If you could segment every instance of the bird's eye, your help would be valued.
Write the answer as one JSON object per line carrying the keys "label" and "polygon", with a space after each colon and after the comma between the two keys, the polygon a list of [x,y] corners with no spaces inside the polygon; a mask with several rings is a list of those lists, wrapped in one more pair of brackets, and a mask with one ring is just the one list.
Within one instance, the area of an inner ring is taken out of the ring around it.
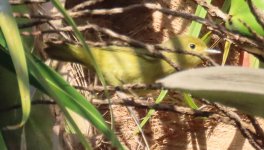
{"label": "bird's eye", "polygon": [[192,43],[188,46],[192,49],[195,49],[196,47],[196,45]]}

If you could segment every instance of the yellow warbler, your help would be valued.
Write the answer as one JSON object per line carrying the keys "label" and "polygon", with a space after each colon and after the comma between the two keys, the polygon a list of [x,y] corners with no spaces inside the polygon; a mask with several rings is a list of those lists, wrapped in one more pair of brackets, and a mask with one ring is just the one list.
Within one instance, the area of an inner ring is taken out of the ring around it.
{"label": "yellow warbler", "polygon": [[[101,69],[107,83],[107,84],[111,85],[116,86],[129,83],[154,83],[158,79],[170,74],[176,71],[172,66],[162,59],[143,55],[139,51],[146,51],[145,49],[129,47],[114,46],[100,47],[94,47],[90,46],[91,52],[96,62]],[[50,57],[59,60],[77,62],[82,64],[89,68],[93,69],[92,63],[88,58],[84,52],[83,47],[69,44],[50,44],[45,50]],[[161,44],[161,46],[171,49],[178,49],[190,51],[194,51],[205,55],[209,53],[214,53],[218,51],[208,49],[205,43],[201,40],[193,37],[187,36],[177,36]],[[196,56],[167,52],[162,52],[165,56],[183,69],[192,68],[196,66],[202,62],[202,60]]]}

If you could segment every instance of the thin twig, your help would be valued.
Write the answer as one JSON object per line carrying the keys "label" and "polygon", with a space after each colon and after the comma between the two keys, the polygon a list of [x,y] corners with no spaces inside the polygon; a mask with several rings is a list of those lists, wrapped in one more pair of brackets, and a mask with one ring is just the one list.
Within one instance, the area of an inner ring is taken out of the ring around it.
{"label": "thin twig", "polygon": [[[161,7],[161,6],[154,4],[150,3],[146,3],[144,4],[136,4],[121,8],[105,9],[86,10],[84,11],[74,12],[70,13],[72,17],[84,16],[89,14],[92,15],[110,15],[122,13],[126,11],[131,10],[137,8],[145,8],[162,12],[162,13],[176,17],[180,17],[198,22],[206,26],[207,28],[215,33],[220,36],[224,38],[228,37],[228,41],[229,40],[236,44],[241,45],[249,43],[250,44],[255,47],[260,48],[264,48],[264,43],[262,42],[258,42],[254,41],[251,37],[247,37],[239,33],[234,32],[227,29],[221,25],[216,24],[211,20],[204,19],[191,14],[186,13]],[[41,15],[23,14],[15,13],[14,15],[18,17],[34,18],[39,19],[50,20],[59,19],[63,19],[63,17],[57,14],[54,14],[50,16],[46,15]],[[212,4],[204,3],[203,5],[201,0],[196,1],[200,3],[209,10],[216,13],[218,17],[220,17],[225,20],[228,18],[221,10],[211,10],[212,9],[216,9],[216,7],[212,6],[210,5]],[[247,49],[245,50],[249,52],[264,57],[264,53],[263,52],[259,52],[255,53],[250,51]],[[61,30],[47,30],[46,33],[58,32]],[[36,35],[44,32],[38,31],[33,33]],[[24,32],[24,34],[30,34],[25,32]]]}
{"label": "thin twig", "polygon": [[47,23],[47,21],[39,20],[35,20],[37,21],[33,21],[21,24],[18,25],[20,29],[28,28],[36,26],[41,25],[45,23]]}
{"label": "thin twig", "polygon": [[228,19],[228,15],[223,12],[222,10],[217,7],[212,5],[205,0],[193,0],[197,2],[196,3],[202,6],[207,9],[207,10],[211,16],[215,16],[223,20],[224,21],[226,21]]}
{"label": "thin twig", "polygon": [[51,0],[9,0],[9,3],[13,5],[17,5],[28,4],[39,4],[48,2]]}
{"label": "thin twig", "polygon": [[[33,105],[53,105],[57,103],[51,100],[35,100],[30,103]],[[16,104],[18,105],[14,105],[6,108],[2,108],[1,107],[0,112],[7,112],[12,110],[21,109],[21,104]]]}
{"label": "thin twig", "polygon": [[[117,87],[111,86],[105,86],[106,90],[113,92],[117,90],[127,91],[130,90],[160,90],[162,86],[159,84],[125,84],[121,86],[115,86]],[[87,91],[102,92],[104,91],[104,87],[102,86],[90,86],[86,87],[80,86],[74,86],[76,89],[81,90]]]}
{"label": "thin twig", "polygon": [[[147,150],[150,150],[150,148],[146,137],[140,126],[140,125],[139,121],[135,114],[131,108],[131,107],[126,106],[127,109],[129,113],[133,119],[138,128],[141,133],[142,136]],[[119,98],[123,100],[129,99],[128,95],[127,95],[123,92],[117,91],[116,93]]]}
{"label": "thin twig", "polygon": [[[210,57],[194,52],[181,50],[182,49],[170,49],[162,47],[158,45],[147,44],[137,40],[131,38],[125,35],[120,34],[115,32],[114,31],[107,28],[104,28],[94,24],[89,24],[84,26],[80,26],[77,28],[81,31],[84,31],[91,28],[100,32],[104,32],[103,33],[116,39],[118,39],[128,43],[133,46],[141,47],[149,51],[144,51],[140,52],[146,55],[150,55],[156,57],[162,58],[163,59],[167,62],[173,67],[177,70],[181,70],[179,66],[175,63],[162,54],[159,50],[170,52],[172,52],[189,55],[195,56],[199,58],[204,61],[207,61],[211,64],[209,65],[217,66],[218,64],[213,61]],[[61,28],[57,31],[72,31],[72,28],[68,26],[68,27]],[[45,30],[47,31],[43,31],[41,32],[52,32],[55,30]],[[35,33],[40,33],[41,31],[36,31]],[[21,32],[25,35],[27,33],[25,32]]]}
{"label": "thin twig", "polygon": [[[226,28],[221,25],[216,25],[216,27],[214,26],[209,22],[209,26],[205,24],[208,28],[209,29],[220,36],[224,34],[229,38],[226,40],[230,40],[232,43],[243,46],[244,47],[249,44],[253,47],[259,48],[253,51],[249,51],[249,49],[243,49],[250,53],[257,55],[260,55],[263,59],[264,57],[264,52],[259,49],[263,49],[264,47],[263,41],[259,42],[260,41],[256,42],[255,39],[262,39],[253,35],[252,37],[248,37],[236,31],[233,31]],[[226,14],[221,10],[219,8],[212,5],[204,0],[195,0],[197,3],[198,4],[204,7],[208,11],[210,15],[215,16],[221,19],[225,22],[227,22],[233,17]],[[218,32],[215,31],[220,31],[220,35]],[[262,17],[263,19],[263,16]]]}
{"label": "thin twig", "polygon": [[[91,102],[96,105],[96,104],[101,105],[114,105],[131,106],[140,109],[153,109],[161,111],[165,111],[177,113],[187,115],[191,115],[197,117],[208,117],[213,114],[212,112],[204,111],[194,110],[190,108],[175,105],[163,104],[158,104],[146,102],[145,100],[125,99],[124,100],[120,99],[112,99],[111,104],[109,104],[109,102],[105,100],[96,99],[92,99]],[[55,101],[47,100],[34,100],[34,101],[30,103],[33,105],[55,105],[56,103]],[[6,112],[18,109],[21,109],[21,104],[19,104],[6,108],[2,108],[1,107],[0,112]]]}
{"label": "thin twig", "polygon": [[263,147],[264,145],[264,132],[256,118],[252,116],[248,115],[247,116],[251,122],[255,130],[256,136],[259,137],[257,138],[261,140]]}
{"label": "thin twig", "polygon": [[255,149],[260,150],[262,149],[262,146],[257,142],[252,135],[247,129],[243,123],[240,117],[235,113],[231,111],[230,111],[224,107],[223,107],[220,105],[216,103],[212,103],[212,104],[226,115],[235,122],[236,125],[241,132],[244,137],[248,139],[249,142]]}
{"label": "thin twig", "polygon": [[250,10],[259,24],[260,24],[263,30],[264,30],[264,12],[258,8],[253,4],[252,0],[247,0],[247,2],[249,6]]}
{"label": "thin twig", "polygon": [[259,35],[260,34],[256,33],[256,31],[251,28],[247,23],[239,18],[238,21],[242,23],[248,30],[253,37],[259,42],[263,42],[264,41],[264,37]]}
{"label": "thin twig", "polygon": [[77,4],[77,5],[70,9],[71,12],[72,10],[72,12],[84,9],[89,6],[94,5],[100,2],[103,2],[105,0],[91,0],[89,1],[85,1],[81,3]]}
{"label": "thin twig", "polygon": [[[73,18],[77,18],[89,15],[111,15],[123,13],[127,11],[128,11],[139,8],[144,8],[155,11],[159,11],[167,15],[173,16],[175,17],[179,17],[191,20],[198,22],[207,26],[212,26],[216,27],[213,22],[207,20],[203,18],[196,16],[192,14],[166,8],[164,8],[158,5],[151,3],[146,3],[144,4],[136,4],[130,5],[126,7],[120,7],[109,9],[96,9],[90,10],[88,9],[80,11],[75,12],[71,12],[70,10],[69,15]],[[12,14],[16,17],[19,17],[31,19],[37,19],[56,20],[63,19],[63,17],[62,15],[57,13],[49,16],[50,15],[40,15],[25,13],[16,13]]]}
{"label": "thin twig", "polygon": [[[199,110],[194,110],[190,108],[175,105],[163,104],[157,104],[148,102],[144,100],[139,99],[135,99],[131,97],[132,98],[119,99],[113,98],[110,105],[115,105],[130,106],[134,107],[138,109],[153,109],[161,111],[165,111],[172,112],[185,115],[190,115],[196,117],[208,117],[213,119],[215,116],[214,117],[214,112],[203,111]],[[249,141],[256,149],[261,149],[258,143],[256,143],[254,139],[249,132],[253,132],[244,124],[243,124],[241,119],[234,113],[217,104],[213,104],[214,106],[220,110],[225,114],[229,117],[228,118],[232,119],[241,132]],[[52,105],[56,104],[56,102],[49,100],[34,100],[31,105]],[[0,109],[0,112],[5,112],[10,111],[16,109],[21,109],[21,105],[19,104],[6,108],[4,108]],[[97,99],[93,99],[90,101],[94,104],[105,105],[109,105],[109,101]],[[212,105],[212,104],[204,100],[202,100],[204,103]]]}

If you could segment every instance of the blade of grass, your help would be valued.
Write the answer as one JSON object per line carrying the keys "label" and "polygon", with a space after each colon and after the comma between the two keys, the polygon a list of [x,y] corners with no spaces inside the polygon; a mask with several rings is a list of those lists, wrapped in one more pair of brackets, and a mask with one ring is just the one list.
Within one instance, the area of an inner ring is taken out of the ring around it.
{"label": "blade of grass", "polygon": [[[52,98],[58,103],[60,107],[65,107],[75,112],[91,122],[96,128],[112,141],[112,145],[120,149],[124,149],[114,133],[109,129],[100,113],[96,109],[91,103],[87,100],[77,91],[65,81],[64,81],[62,77],[53,70],[51,69],[42,62],[36,58],[31,56],[32,55],[27,54],[27,60],[30,76],[30,82],[37,88],[41,90]],[[0,65],[8,69],[14,73],[14,69],[12,63],[10,62],[11,58],[6,52],[8,52],[4,48],[0,46]]]}
{"label": "blade of grass", "polygon": [[[89,47],[86,43],[84,38],[80,31],[77,28],[77,26],[73,19],[72,19],[64,8],[58,0],[51,0],[51,1],[56,8],[61,12],[65,19],[68,24],[72,27],[75,34],[77,38],[81,43],[84,48],[84,52],[86,53],[89,58],[86,58],[92,61],[91,62],[98,76],[100,81],[105,89],[106,89],[106,82],[103,75],[101,70],[98,66],[96,61],[95,61],[94,57],[91,52]],[[111,120],[111,129],[114,129],[114,117],[112,107],[113,106],[109,105]],[[109,98],[108,99],[109,95],[107,90],[104,90],[104,92],[106,96],[109,103],[111,103],[110,99]]]}
{"label": "blade of grass", "polygon": [[260,62],[258,58],[257,58],[253,55],[249,54],[250,67],[253,68],[261,68],[260,65],[261,62]]}
{"label": "blade of grass", "polygon": [[221,65],[225,65],[226,61],[228,57],[229,51],[230,53],[231,42],[227,41],[225,43],[223,57]]}
{"label": "blade of grass", "polygon": [[[144,128],[143,127],[147,122],[153,114],[155,111],[154,109],[150,109],[147,114],[141,122],[140,124],[140,128]],[[159,104],[165,97],[168,92],[168,90],[164,90],[162,89],[158,97],[155,101],[155,104]],[[139,133],[141,131],[137,128],[134,132],[133,136],[134,135],[135,135]]]}
{"label": "blade of grass", "polygon": [[[189,35],[191,35],[195,37],[198,37],[200,33],[202,26],[201,24],[194,21],[193,20],[189,30]],[[186,93],[183,93],[184,99],[185,102],[193,109],[198,109],[198,107],[195,103],[193,99],[190,94]],[[195,15],[200,17],[205,18],[207,11],[199,5],[196,10]],[[224,5],[223,3],[222,10],[224,10],[226,12],[230,7],[231,1],[229,0],[225,0]],[[210,39],[211,31],[208,31],[202,38],[202,40],[206,42],[207,44]],[[208,3],[211,3],[211,0],[207,0]]]}
{"label": "blade of grass", "polygon": [[[66,108],[69,107],[61,100],[63,99],[68,101],[72,101],[76,104],[83,110],[80,111],[85,111],[86,113],[86,118],[90,119],[91,122],[98,128],[108,137],[112,138],[112,143],[117,147],[122,148],[121,145],[114,134],[107,126],[104,121],[104,120],[98,111],[94,108],[92,104],[88,103],[88,101],[79,93],[72,87],[67,84],[63,79],[56,77],[56,79],[54,79],[55,72],[53,72],[50,70],[42,70],[38,69],[45,66],[41,63],[38,63],[34,62],[34,59],[29,59],[30,63],[32,60],[32,64],[37,64],[37,66],[33,66],[37,70],[35,76],[43,76],[46,78],[40,79],[41,83],[45,88],[45,89],[50,96],[55,99],[58,104],[63,111],[67,119],[74,128],[76,132],[83,144],[87,146],[89,144],[88,143],[84,138],[81,132]],[[60,88],[62,87],[60,86],[65,86],[66,91]]]}
{"label": "blade of grass", "polygon": [[31,105],[30,100],[30,93],[29,82],[28,71],[26,62],[25,53],[21,39],[17,25],[15,20],[12,15],[11,6],[10,6],[8,1],[7,0],[4,0],[0,1],[0,26],[8,47],[17,76],[17,78],[19,89],[21,99],[22,109],[22,118],[20,123],[16,125],[11,125],[5,128],[10,129],[16,129],[21,127],[25,124],[28,119],[29,118]]}
{"label": "blade of grass", "polygon": [[[230,48],[232,43],[228,41],[227,42],[226,40],[224,49],[223,58],[221,64],[221,65],[225,65],[226,61],[228,57],[229,51],[230,53]],[[223,13],[224,12],[228,12],[229,9],[231,4],[231,0],[225,0],[223,5],[222,8]]]}
{"label": "blade of grass", "polygon": [[0,132],[0,149],[3,150],[7,150],[7,149],[4,139],[2,135],[2,132]]}
{"label": "blade of grass", "polygon": [[[189,33],[188,34],[195,37],[199,37],[202,27],[202,24],[198,23],[194,21],[193,20],[190,26],[189,31]],[[190,108],[194,109],[198,109],[198,107],[195,103],[193,98],[192,98],[190,94],[186,93],[183,93],[183,98],[185,102]],[[201,17],[201,18],[205,18],[205,17],[207,13],[207,12],[202,6],[198,5],[195,12],[195,15]],[[205,40],[208,40],[208,38],[211,33],[210,32],[208,33],[204,37]],[[211,0],[207,0],[208,3],[211,3]]]}
{"label": "blade of grass", "polygon": [[145,148],[146,150],[150,150],[150,148],[147,140],[146,137],[141,129],[142,129],[140,126],[135,114],[134,114],[132,109],[130,107],[126,107],[128,111],[130,114],[130,115],[136,124],[138,128],[142,134],[142,138],[143,138],[145,144]]}
{"label": "blade of grass", "polygon": [[22,150],[26,150],[27,148],[26,135],[25,130],[25,126],[24,128],[23,126],[22,131],[20,135],[21,139],[20,140],[20,149]]}
{"label": "blade of grass", "polygon": [[94,58],[91,52],[89,47],[86,43],[84,38],[80,31],[77,28],[77,26],[73,19],[69,16],[67,12],[58,0],[51,0],[51,1],[56,8],[61,12],[64,17],[64,18],[68,24],[72,27],[75,34],[77,38],[81,43],[84,48],[85,52],[89,58],[86,58],[90,60],[91,60],[92,64],[95,69],[98,76],[104,87],[106,84],[106,83],[102,74],[101,70],[98,66],[97,63]]}
{"label": "blade of grass", "polygon": [[203,40],[206,44],[209,43],[209,42],[211,39],[210,35],[212,34],[212,31],[207,32],[205,35],[202,36],[201,40]]}
{"label": "blade of grass", "polygon": [[188,104],[189,107],[196,110],[199,108],[195,103],[193,98],[192,98],[190,93],[188,93],[184,92],[183,95],[185,103]]}
{"label": "blade of grass", "polygon": [[231,0],[225,0],[223,5],[222,6],[221,10],[226,13],[227,13],[230,8],[231,4]]}
{"label": "blade of grass", "polygon": [[[193,20],[190,26],[189,31],[189,33],[188,34],[193,36],[195,37],[199,37],[199,36],[202,26],[203,25],[194,21]],[[195,15],[201,17],[201,18],[205,18],[205,17],[207,13],[207,12],[202,6],[198,5],[195,12]],[[211,3],[211,0],[207,0],[208,3]]]}
{"label": "blade of grass", "polygon": [[73,129],[79,138],[82,144],[86,150],[92,150],[91,144],[90,143],[81,132],[81,131],[73,119],[69,112],[69,110],[68,110],[63,106],[59,107],[62,109],[67,120],[71,127],[72,125]]}

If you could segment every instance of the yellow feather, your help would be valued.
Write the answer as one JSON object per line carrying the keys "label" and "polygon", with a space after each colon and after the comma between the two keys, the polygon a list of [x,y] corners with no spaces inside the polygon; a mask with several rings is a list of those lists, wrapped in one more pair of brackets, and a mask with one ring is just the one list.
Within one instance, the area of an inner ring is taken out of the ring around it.
{"label": "yellow feather", "polygon": [[[157,58],[152,58],[149,56],[144,56],[138,52],[143,51],[147,51],[139,48],[127,47],[114,46],[102,47],[90,47],[91,51],[94,57],[104,76],[107,83],[115,86],[130,83],[153,83],[158,79],[166,76],[176,71],[172,66],[165,61],[161,59]],[[50,57],[56,59],[67,61],[71,61],[81,63],[89,68],[93,69],[90,61],[83,51],[84,51],[82,47],[74,45],[66,44],[61,45],[49,44],[48,48],[45,50]],[[178,36],[161,44],[161,46],[172,49],[180,49],[190,51],[194,51],[200,53],[206,54],[207,47],[202,40],[193,37],[187,36]],[[167,52],[161,52],[179,66],[184,69],[192,68],[196,66],[202,62],[199,58],[194,56]]]}

